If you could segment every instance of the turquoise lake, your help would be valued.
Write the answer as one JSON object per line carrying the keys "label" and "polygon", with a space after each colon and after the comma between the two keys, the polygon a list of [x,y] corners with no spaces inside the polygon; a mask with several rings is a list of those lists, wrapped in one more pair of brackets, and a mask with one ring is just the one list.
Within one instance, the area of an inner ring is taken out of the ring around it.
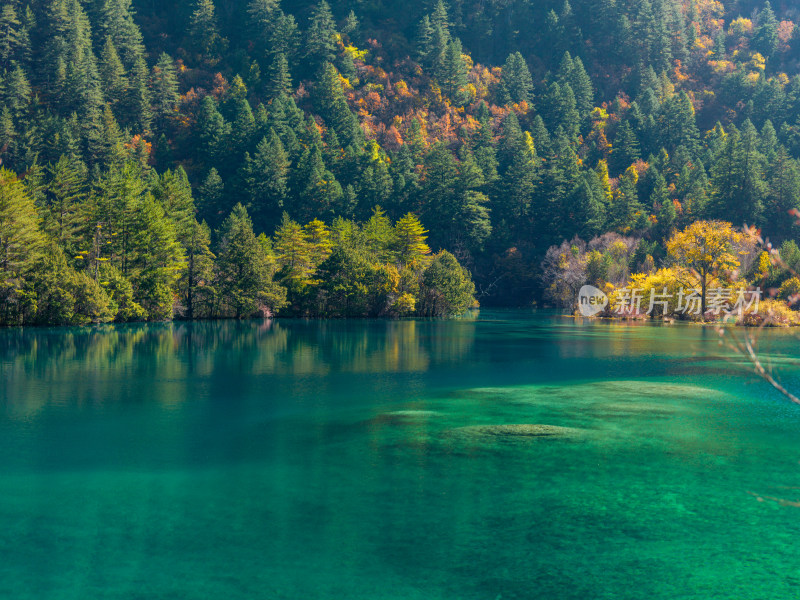
{"label": "turquoise lake", "polygon": [[[530,311],[482,311],[475,319],[444,321],[287,321],[204,322],[61,329],[0,329],[0,599],[289,599],[296,600],[749,599],[800,597],[800,508],[790,504],[800,499],[800,410],[754,374],[750,363],[724,346],[714,327],[586,322]],[[761,335],[759,353],[791,390],[800,391],[800,345],[792,332],[772,331]],[[548,436],[517,435],[511,424],[552,425]]]}

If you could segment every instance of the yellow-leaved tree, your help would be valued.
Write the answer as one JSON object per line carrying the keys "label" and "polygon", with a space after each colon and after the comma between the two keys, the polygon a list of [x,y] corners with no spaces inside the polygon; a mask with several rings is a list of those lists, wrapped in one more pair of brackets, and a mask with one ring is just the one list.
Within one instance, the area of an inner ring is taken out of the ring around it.
{"label": "yellow-leaved tree", "polygon": [[422,260],[426,255],[430,254],[430,249],[426,243],[427,233],[419,219],[412,213],[408,213],[397,221],[395,225],[395,231],[398,260],[404,265]]}
{"label": "yellow-leaved tree", "polygon": [[696,221],[682,231],[675,233],[667,243],[667,249],[669,253],[678,263],[696,271],[700,280],[701,290],[701,314],[705,314],[706,308],[706,289],[708,277],[719,271],[726,271],[735,269],[740,266],[738,247],[743,240],[743,234],[736,231],[730,223],[721,221]]}

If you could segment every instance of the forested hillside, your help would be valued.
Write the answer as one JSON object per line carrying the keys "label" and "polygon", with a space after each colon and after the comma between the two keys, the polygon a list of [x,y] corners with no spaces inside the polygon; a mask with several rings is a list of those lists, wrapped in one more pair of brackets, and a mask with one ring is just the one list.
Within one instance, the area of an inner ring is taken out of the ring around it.
{"label": "forested hillside", "polygon": [[464,310],[475,293],[483,304],[523,304],[542,299],[542,264],[549,247],[578,236],[586,241],[610,231],[636,240],[629,266],[662,261],[670,233],[702,218],[757,226],[775,242],[795,239],[799,231],[790,212],[800,205],[800,10],[788,2],[689,0],[407,0],[308,2],[209,0],[176,3],[153,0],[20,0],[0,2],[0,299],[1,323],[79,323],[91,321],[246,316],[258,313],[330,315],[442,315]]}

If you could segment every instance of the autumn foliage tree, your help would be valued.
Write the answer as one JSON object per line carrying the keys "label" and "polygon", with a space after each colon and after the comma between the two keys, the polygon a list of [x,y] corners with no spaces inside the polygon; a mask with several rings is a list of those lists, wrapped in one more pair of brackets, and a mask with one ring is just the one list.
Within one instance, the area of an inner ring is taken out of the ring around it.
{"label": "autumn foliage tree", "polygon": [[708,280],[711,275],[720,271],[728,271],[737,268],[740,264],[737,245],[743,240],[743,234],[736,231],[730,223],[719,221],[697,221],[683,230],[674,234],[667,243],[667,249],[673,259],[680,264],[694,270],[698,275],[700,283],[702,300],[701,313],[705,314],[706,309],[707,285]]}

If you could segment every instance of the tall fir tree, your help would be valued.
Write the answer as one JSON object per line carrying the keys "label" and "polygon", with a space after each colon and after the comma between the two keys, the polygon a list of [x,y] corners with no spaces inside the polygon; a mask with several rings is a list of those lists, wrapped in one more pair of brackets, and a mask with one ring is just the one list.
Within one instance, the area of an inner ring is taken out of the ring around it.
{"label": "tall fir tree", "polygon": [[447,45],[436,75],[443,92],[455,106],[462,106],[469,101],[469,95],[467,91],[468,79],[468,68],[462,56],[462,45],[460,39],[455,39]]}
{"label": "tall fir tree", "polygon": [[712,216],[742,225],[761,224],[764,197],[766,193],[766,183],[763,178],[764,166],[763,157],[758,150],[758,134],[749,119],[743,125],[741,131],[732,126],[727,133],[724,145],[712,170],[712,196],[710,208]]}
{"label": "tall fir tree", "polygon": [[501,104],[526,102],[530,103],[533,98],[533,83],[531,75],[527,65],[523,57],[519,51],[509,55],[502,69],[500,82],[498,92],[498,98]]}
{"label": "tall fir tree", "polygon": [[178,89],[178,81],[175,67],[173,61],[166,53],[162,53],[152,71],[150,86],[152,91],[153,115],[157,131],[165,131],[177,115],[177,107],[180,96]]}
{"label": "tall fir tree", "polygon": [[106,99],[114,109],[123,103],[128,92],[129,84],[124,67],[111,38],[107,36],[101,55],[99,65],[99,73]]}
{"label": "tall fir tree", "polygon": [[247,195],[248,210],[253,216],[254,225],[261,231],[272,231],[283,211],[288,191],[288,180],[290,161],[276,132],[272,129],[269,136],[262,139],[257,146],[256,151],[252,159],[247,154],[242,170],[242,178]]}
{"label": "tall fir tree", "polygon": [[220,53],[225,49],[225,42],[220,35],[217,21],[215,5],[212,0],[197,0],[195,7],[190,19],[188,33],[191,46],[210,66],[216,64],[220,57]]}
{"label": "tall fir tree", "polygon": [[128,120],[123,121],[126,126],[130,126],[135,131],[146,135],[150,134],[153,116],[151,102],[151,93],[148,85],[149,81],[149,75],[147,65],[143,57],[138,57],[135,62],[130,73],[130,84],[126,108],[123,114],[128,116]]}
{"label": "tall fir tree", "polygon": [[293,89],[291,76],[287,59],[285,54],[281,53],[277,53],[273,58],[270,64],[266,86],[267,92],[270,97],[275,98],[281,95],[291,95]]}
{"label": "tall fir tree", "polygon": [[205,222],[199,223],[194,219],[190,224],[189,236],[185,245],[186,259],[186,267],[182,271],[176,286],[185,308],[184,316],[188,319],[213,316],[213,307],[216,291],[214,285],[214,262],[215,256],[211,250],[211,230]]}
{"label": "tall fir tree", "polygon": [[25,312],[35,308],[35,293],[30,284],[38,262],[41,258],[46,241],[39,228],[37,221],[38,215],[32,199],[27,194],[23,185],[12,172],[0,167],[0,324],[15,325],[23,322]]}
{"label": "tall fir tree", "polygon": [[85,233],[82,206],[88,197],[88,171],[84,163],[77,157],[61,156],[57,162],[48,168],[47,202],[45,206],[43,228],[51,238],[57,241],[68,257],[74,257],[82,250],[81,243]]}
{"label": "tall fir tree", "polygon": [[319,113],[325,121],[336,133],[339,140],[345,147],[352,144],[359,145],[362,141],[363,135],[356,118],[351,111],[347,103],[342,87],[339,73],[331,63],[325,63],[322,69],[316,85],[316,103]]}
{"label": "tall fir tree", "polygon": [[777,50],[779,44],[778,29],[778,22],[774,12],[769,1],[766,1],[763,8],[758,14],[758,25],[754,32],[751,44],[753,48],[767,59],[771,58]]}
{"label": "tall fir tree", "polygon": [[333,63],[338,53],[338,46],[336,25],[329,5],[325,0],[321,0],[313,9],[311,16],[311,20],[306,37],[305,49],[307,57],[312,67],[317,68],[321,67],[326,63]]}
{"label": "tall fir tree", "polygon": [[269,245],[261,241],[254,233],[252,223],[245,207],[238,203],[222,224],[217,234],[219,240],[217,254],[218,260],[217,291],[226,311],[237,318],[251,316],[261,309],[274,310],[282,307],[285,301],[285,291],[273,281],[275,262]]}
{"label": "tall fir tree", "polygon": [[224,205],[225,193],[224,184],[216,168],[212,167],[198,188],[198,206],[199,212],[204,219],[208,219],[213,223],[217,223],[220,221],[225,209]]}

